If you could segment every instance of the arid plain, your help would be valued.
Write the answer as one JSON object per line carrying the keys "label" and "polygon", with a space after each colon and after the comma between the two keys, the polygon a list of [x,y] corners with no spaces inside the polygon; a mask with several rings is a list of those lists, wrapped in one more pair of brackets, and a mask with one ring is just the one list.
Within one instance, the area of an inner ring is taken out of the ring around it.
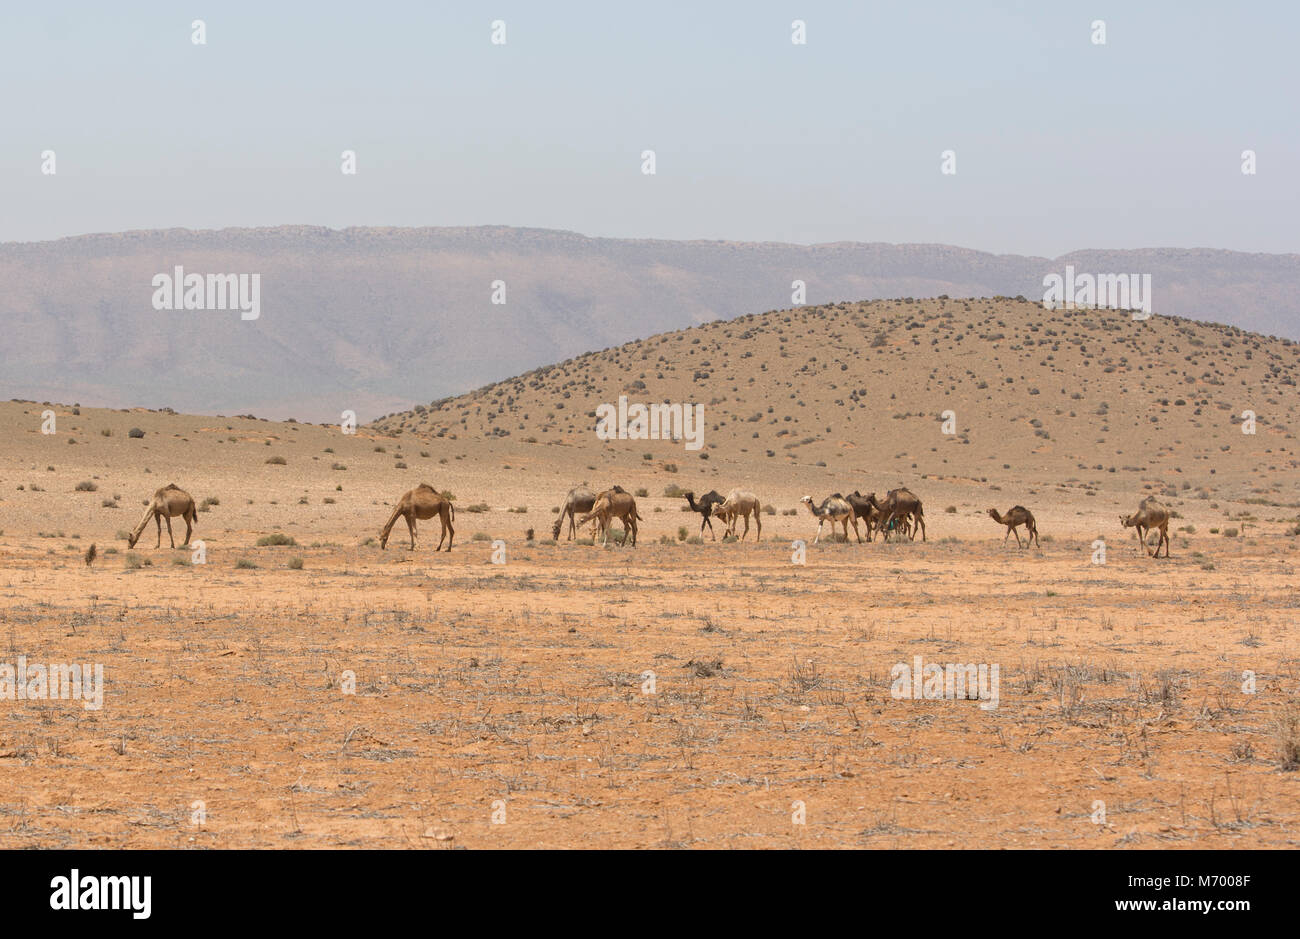
{"label": "arid plain", "polygon": [[[7,847],[801,847],[934,848],[1295,847],[1300,841],[1300,648],[1296,636],[1300,464],[1295,431],[1300,345],[1224,327],[1101,311],[1049,312],[1023,301],[941,300],[805,308],[710,324],[590,355],[357,428],[19,401],[0,404],[0,663],[103,663],[104,704],[0,699],[0,843]],[[903,485],[924,499],[927,541],[810,544],[817,524],[798,499]],[[550,541],[554,513],[571,485],[634,491],[643,520],[638,547]],[[670,440],[598,441],[590,412],[619,397],[704,404],[703,450]],[[922,661],[999,665],[998,707],[969,700],[900,700],[891,695],[891,668]],[[761,541],[692,543],[700,523],[677,492],[751,488],[767,505]],[[153,490],[173,482],[202,504],[194,534],[207,552],[156,547],[152,523],[132,551],[124,543]],[[399,495],[423,481],[455,496],[456,548],[436,554],[437,521],[422,522],[415,552],[400,521],[385,551],[375,542]],[[1149,559],[1118,519],[1151,494],[1173,509],[1171,559]],[[984,512],[1020,504],[1034,510],[1042,547],[1020,550]],[[792,563],[794,541],[807,541],[806,564]],[[505,542],[505,564],[491,563],[496,539]]]}

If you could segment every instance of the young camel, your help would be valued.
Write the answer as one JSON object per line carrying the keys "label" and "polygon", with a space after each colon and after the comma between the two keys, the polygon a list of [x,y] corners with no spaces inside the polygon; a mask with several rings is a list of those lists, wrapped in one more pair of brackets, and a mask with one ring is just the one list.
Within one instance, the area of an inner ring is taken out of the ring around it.
{"label": "young camel", "polygon": [[158,531],[156,547],[160,547],[162,520],[166,519],[171,547],[176,548],[171,523],[171,517],[183,517],[187,526],[183,547],[189,544],[193,528],[197,522],[197,512],[194,500],[190,495],[173,484],[169,484],[155,492],[141,520],[128,538],[128,548],[134,548],[141,534],[151,519],[155,521]]}
{"label": "young camel", "polygon": [[[1170,511],[1152,497],[1148,497],[1140,503],[1138,511],[1129,517],[1119,516],[1123,527],[1135,527],[1141,550],[1158,559],[1161,545],[1165,547],[1165,557],[1169,557],[1169,539],[1167,528],[1170,517]],[[1146,538],[1151,529],[1159,529],[1160,536],[1153,556],[1146,542]]]}
{"label": "young camel", "polygon": [[[913,540],[918,527],[925,542],[926,534],[922,504],[918,497],[904,486],[888,492],[884,503],[874,502],[882,516],[880,526],[887,541],[891,531],[900,529],[909,536],[909,540]],[[874,493],[867,498],[874,501]]]}
{"label": "young camel", "polygon": [[450,501],[427,484],[422,483],[403,495],[382,530],[380,540],[380,549],[385,549],[391,531],[399,517],[403,517],[407,523],[411,541],[411,551],[416,549],[417,520],[427,520],[437,516],[440,520],[442,529],[439,542],[435,552],[441,550],[444,538],[447,542],[447,552],[451,551],[454,538],[454,507]]}
{"label": "young camel", "polygon": [[739,539],[743,541],[749,530],[749,519],[752,512],[756,526],[756,539],[761,541],[761,505],[756,495],[747,490],[733,489],[722,503],[714,506],[712,515],[727,523],[727,535],[733,535],[737,518],[743,517],[745,525],[743,533]]}
{"label": "young camel", "polygon": [[[586,486],[577,486],[568,491],[565,502],[553,527],[553,539],[558,540],[566,515],[569,522],[569,540],[573,540],[575,533],[575,519],[578,513],[589,512],[594,505],[596,494]],[[593,538],[595,533],[593,529]]]}
{"label": "young camel", "polygon": [[578,520],[578,526],[584,525],[593,519],[598,519],[602,538],[602,544],[607,544],[611,518],[618,518],[622,523],[626,532],[631,535],[631,545],[635,548],[637,537],[637,521],[642,520],[637,512],[634,497],[616,485],[615,488],[598,493],[591,511]]}
{"label": "young camel", "polygon": [[724,502],[723,497],[715,490],[710,490],[696,503],[692,490],[683,493],[692,511],[702,514],[700,530],[700,537],[702,538],[705,525],[708,525],[712,537],[716,542],[716,538],[711,521],[714,516],[714,507]]}
{"label": "young camel", "polygon": [[818,543],[822,527],[829,520],[833,537],[836,523],[843,525],[845,541],[847,541],[848,525],[852,522],[859,544],[861,540],[853,507],[837,492],[826,498],[819,506],[815,506],[810,495],[806,495],[799,500],[805,504],[819,521],[814,543]]}
{"label": "young camel", "polygon": [[1027,544],[1039,544],[1035,518],[1029,510],[1022,506],[1016,505],[1010,509],[1006,515],[1000,515],[995,508],[988,509],[987,513],[994,521],[1007,527],[1007,533],[1004,537],[1004,542],[1014,532],[1017,538],[1018,547],[1023,547],[1017,528],[1020,524],[1025,526],[1027,531]]}

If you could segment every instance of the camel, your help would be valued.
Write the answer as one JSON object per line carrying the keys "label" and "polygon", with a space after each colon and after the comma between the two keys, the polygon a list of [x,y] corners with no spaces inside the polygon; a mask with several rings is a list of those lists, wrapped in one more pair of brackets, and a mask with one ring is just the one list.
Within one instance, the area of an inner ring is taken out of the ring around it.
{"label": "camel", "polygon": [[[1152,497],[1147,497],[1140,504],[1137,512],[1128,517],[1120,516],[1120,521],[1124,527],[1135,527],[1140,549],[1145,551],[1150,556],[1158,558],[1161,545],[1165,547],[1165,557],[1169,557],[1169,539],[1167,528],[1171,512]],[[1152,529],[1158,529],[1161,534],[1153,556],[1146,542],[1146,537]]]}
{"label": "camel", "polygon": [[193,528],[197,522],[197,510],[193,497],[173,484],[169,484],[155,492],[141,520],[128,538],[128,548],[134,548],[140,536],[151,519],[155,521],[158,531],[156,547],[160,547],[162,520],[166,519],[171,547],[176,548],[171,523],[171,517],[182,517],[186,521],[187,529],[182,547],[189,545]]}
{"label": "camel", "polygon": [[913,541],[917,528],[922,533],[923,542],[927,539],[922,504],[918,497],[905,487],[889,491],[883,504],[876,501],[873,493],[867,497],[882,514],[880,526],[887,540],[891,531],[901,530]]}
{"label": "camel", "polygon": [[994,521],[1007,527],[1007,533],[1004,537],[1004,542],[1014,532],[1017,538],[1018,547],[1023,546],[1017,530],[1018,526],[1025,525],[1027,532],[1027,543],[1042,545],[1038,543],[1038,535],[1034,516],[1028,509],[1017,504],[1004,515],[1000,515],[995,508],[988,508],[987,513]]}
{"label": "camel", "polygon": [[710,490],[696,503],[692,490],[683,493],[692,511],[702,514],[700,530],[701,539],[706,524],[708,526],[712,537],[716,542],[716,535],[711,522],[714,507],[724,501],[723,497],[715,490]]}
{"label": "camel", "polygon": [[447,552],[451,551],[454,538],[454,507],[450,501],[427,484],[422,483],[403,495],[382,530],[380,540],[380,549],[385,549],[391,531],[399,517],[405,518],[411,538],[411,551],[416,549],[417,520],[426,520],[439,516],[442,529],[438,546],[434,552],[441,550],[444,538],[447,542]]}
{"label": "camel", "polygon": [[847,541],[848,527],[851,521],[860,544],[861,539],[857,526],[856,515],[852,506],[841,494],[836,493],[824,499],[820,506],[814,505],[811,495],[806,495],[799,500],[805,504],[819,521],[814,543],[818,543],[822,527],[829,520],[833,536],[836,523],[843,524],[845,541]]}
{"label": "camel", "polygon": [[578,526],[584,525],[593,519],[597,519],[603,539],[601,544],[607,544],[611,518],[618,518],[623,524],[625,531],[631,535],[631,545],[635,548],[637,536],[637,521],[642,520],[637,512],[634,497],[618,486],[598,494],[590,512],[579,519]]}
{"label": "camel", "polygon": [[727,535],[734,535],[736,519],[743,516],[745,527],[740,539],[743,541],[749,530],[749,519],[752,512],[756,526],[756,539],[761,541],[761,505],[756,495],[747,490],[733,489],[722,503],[714,506],[712,515],[728,523]]}
{"label": "camel", "polygon": [[854,509],[855,517],[864,520],[868,542],[873,541],[873,534],[880,526],[882,515],[881,511],[874,499],[874,493],[869,496],[864,496],[856,490],[845,498]]}
{"label": "camel", "polygon": [[[584,485],[570,489],[566,496],[565,502],[553,527],[553,539],[558,540],[563,523],[567,515],[569,523],[569,540],[573,540],[575,533],[575,518],[578,513],[589,512],[594,505],[596,494]],[[595,533],[593,528],[593,538]]]}

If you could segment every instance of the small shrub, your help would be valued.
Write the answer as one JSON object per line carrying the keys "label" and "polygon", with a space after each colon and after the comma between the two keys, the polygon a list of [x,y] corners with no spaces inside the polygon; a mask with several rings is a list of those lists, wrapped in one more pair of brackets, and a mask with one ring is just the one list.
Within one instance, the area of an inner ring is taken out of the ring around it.
{"label": "small shrub", "polygon": [[139,439],[145,437],[145,432],[139,428],[131,428],[128,433],[128,437],[134,439]]}
{"label": "small shrub", "polygon": [[259,547],[272,546],[299,546],[295,539],[282,533],[275,533],[258,539],[255,545]]}
{"label": "small shrub", "polygon": [[287,463],[286,459],[282,456],[276,455],[265,460],[265,463],[271,465],[286,465]]}
{"label": "small shrub", "polygon": [[237,560],[235,566],[236,569],[257,569],[257,565],[249,559],[242,559]]}
{"label": "small shrub", "polygon": [[98,485],[91,481],[81,481],[75,485],[75,490],[79,492],[93,492],[98,490]]}
{"label": "small shrub", "polygon": [[304,561],[302,557],[298,557],[296,556],[288,562],[287,567],[292,570],[302,570],[304,565]]}

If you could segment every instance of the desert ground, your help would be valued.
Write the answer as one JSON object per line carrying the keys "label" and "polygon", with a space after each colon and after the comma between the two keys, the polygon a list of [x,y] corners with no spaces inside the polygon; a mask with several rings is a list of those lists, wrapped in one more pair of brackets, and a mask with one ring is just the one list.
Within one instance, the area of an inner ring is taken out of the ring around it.
{"label": "desert ground", "polygon": [[[1131,362],[1114,375],[1098,362],[1086,398],[1049,406],[1030,396],[963,408],[963,391],[927,398],[914,328],[864,350],[899,357],[855,395],[882,425],[844,435],[833,421],[839,392],[789,342],[728,363],[763,379],[712,404],[721,426],[699,458],[674,441],[597,441],[590,429],[542,417],[565,393],[535,374],[508,405],[509,435],[470,426],[493,390],[357,428],[22,401],[0,403],[0,663],[102,663],[103,708],[75,700],[0,700],[0,844],[5,847],[790,848],[1285,848],[1300,845],[1300,648],[1296,636],[1299,503],[1294,453],[1295,384],[1260,385],[1294,366],[1295,345],[1235,334],[1213,367],[1224,377],[1181,391],[1198,407],[1164,404]],[[924,499],[927,541],[811,544],[817,523],[798,499],[857,489],[881,493],[902,483]],[[566,489],[580,483],[634,491],[643,521],[637,547],[550,540]],[[998,665],[998,703],[896,698],[891,670],[922,661]],[[713,541],[678,492],[750,487],[764,501],[762,540]],[[399,495],[423,481],[455,497],[455,549],[435,554],[437,520],[421,522],[415,552],[400,520],[385,551],[376,540]],[[191,548],[156,547],[152,523],[133,550],[124,542],[154,490],[174,482],[201,503]],[[1117,518],[1154,493],[1173,510],[1171,559],[1150,559]],[[588,363],[576,415],[620,392],[664,398],[651,375]],[[1234,365],[1257,372],[1246,389],[1267,421],[1250,437],[1228,419]],[[1036,514],[1042,546],[1020,549],[984,512],[1021,503]],[[799,446],[765,458],[784,438],[748,414],[797,415]],[[936,415],[957,400],[958,438],[942,436]],[[972,387],[995,369],[988,358],[962,360]],[[1051,437],[1035,436],[1033,414],[1044,415]]]}

